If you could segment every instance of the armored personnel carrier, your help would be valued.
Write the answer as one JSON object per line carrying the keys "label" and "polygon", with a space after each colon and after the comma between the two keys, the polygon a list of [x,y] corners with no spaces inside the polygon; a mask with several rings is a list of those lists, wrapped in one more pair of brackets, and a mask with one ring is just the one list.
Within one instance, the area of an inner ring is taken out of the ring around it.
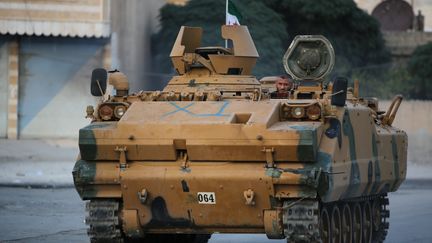
{"label": "armored personnel carrier", "polygon": [[[377,99],[366,99],[358,96],[358,81],[349,89],[345,78],[325,79],[334,64],[334,51],[328,40],[321,36],[297,36],[283,58],[285,69],[297,83],[285,99],[271,99],[270,93],[251,73],[259,56],[246,26],[222,26],[222,38],[232,41],[232,48],[199,46],[203,29],[188,27],[181,28],[171,53],[172,62],[177,73],[162,91],[129,93],[128,78],[119,71],[93,70],[91,89],[93,95],[103,97],[97,107],[87,106],[87,116],[93,121],[79,131],[79,143],[80,155],[73,170],[74,183],[81,198],[88,201],[86,205],[88,232],[91,242],[207,242],[212,233],[265,233],[269,239],[286,239],[291,242],[384,242],[387,233],[389,212],[387,193],[397,190],[406,177],[407,133],[391,126],[403,97],[397,95],[387,111],[380,111]],[[107,80],[115,89],[115,95],[105,94]]]}

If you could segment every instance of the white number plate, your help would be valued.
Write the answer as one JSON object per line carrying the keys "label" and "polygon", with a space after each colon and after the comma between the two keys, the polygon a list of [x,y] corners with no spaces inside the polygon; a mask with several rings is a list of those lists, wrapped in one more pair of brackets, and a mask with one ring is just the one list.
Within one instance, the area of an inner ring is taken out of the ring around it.
{"label": "white number plate", "polygon": [[216,200],[215,193],[213,192],[198,192],[197,195],[197,199],[199,204],[216,204]]}

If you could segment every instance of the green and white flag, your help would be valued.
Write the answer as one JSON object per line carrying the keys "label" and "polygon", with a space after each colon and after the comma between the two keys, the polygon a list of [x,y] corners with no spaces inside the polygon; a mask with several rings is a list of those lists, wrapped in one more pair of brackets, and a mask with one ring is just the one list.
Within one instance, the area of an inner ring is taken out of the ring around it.
{"label": "green and white flag", "polygon": [[240,21],[242,18],[241,14],[231,0],[226,0],[226,25],[240,25]]}

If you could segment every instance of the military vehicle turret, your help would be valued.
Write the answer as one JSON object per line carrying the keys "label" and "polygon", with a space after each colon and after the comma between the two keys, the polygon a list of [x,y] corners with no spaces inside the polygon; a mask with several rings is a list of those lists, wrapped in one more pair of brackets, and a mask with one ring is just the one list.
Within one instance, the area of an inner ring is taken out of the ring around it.
{"label": "military vehicle turret", "polygon": [[[92,95],[104,96],[97,107],[87,106],[87,116],[93,121],[79,131],[80,156],[72,172],[76,189],[83,200],[88,200],[86,221],[91,242],[126,242],[130,240],[145,242],[207,242],[212,233],[265,233],[269,239],[286,239],[291,242],[383,242],[387,234],[389,213],[387,193],[396,191],[406,176],[407,137],[405,132],[391,126],[403,97],[397,95],[387,112],[380,111],[377,99],[365,99],[358,96],[358,83],[347,89],[347,79],[325,80],[334,63],[334,51],[329,41],[321,36],[297,36],[289,47],[283,60],[286,70],[297,83],[285,99],[271,99],[270,92],[251,74],[258,54],[247,28],[243,26],[222,26],[222,38],[232,40],[232,48],[200,46],[202,32],[201,28],[181,27],[171,53],[172,62],[177,73],[162,91],[129,93],[128,77],[117,71],[94,70],[91,85]],[[105,94],[107,78],[116,91],[114,95]]]}

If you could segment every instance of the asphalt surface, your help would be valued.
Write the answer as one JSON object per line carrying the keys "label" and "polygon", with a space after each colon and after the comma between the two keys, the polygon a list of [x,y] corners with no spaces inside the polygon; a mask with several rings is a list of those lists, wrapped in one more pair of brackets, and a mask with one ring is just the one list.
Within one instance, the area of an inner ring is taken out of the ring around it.
{"label": "asphalt surface", "polygon": [[[45,189],[36,189],[17,187],[0,187],[0,242],[44,242],[48,243],[67,242],[88,242],[84,221],[84,204],[73,188]],[[407,242],[426,243],[432,242],[432,180],[419,180],[406,182],[397,192],[390,194],[390,230],[386,242],[403,243]],[[265,235],[227,234],[214,234],[209,243],[277,243],[286,242],[283,240],[268,240]]]}

